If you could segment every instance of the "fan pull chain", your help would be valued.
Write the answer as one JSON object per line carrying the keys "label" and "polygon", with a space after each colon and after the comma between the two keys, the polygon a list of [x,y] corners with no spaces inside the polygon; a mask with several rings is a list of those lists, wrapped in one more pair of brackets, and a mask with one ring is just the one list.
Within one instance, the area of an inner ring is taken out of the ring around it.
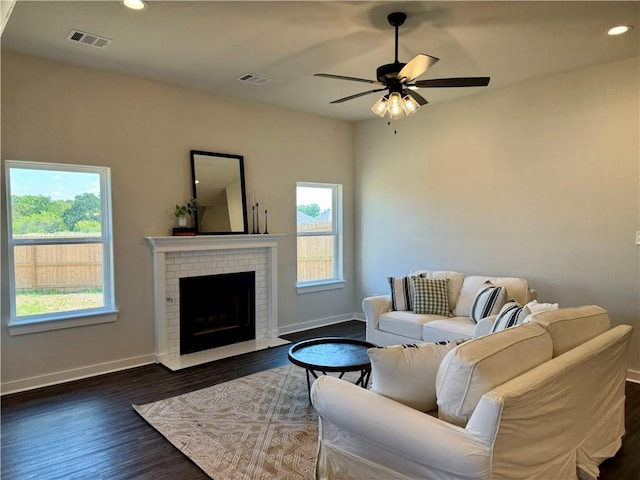
{"label": "fan pull chain", "polygon": [[[391,122],[389,119],[387,123],[389,127],[390,125],[391,127]],[[398,134],[397,133],[397,129],[394,129],[394,135]]]}

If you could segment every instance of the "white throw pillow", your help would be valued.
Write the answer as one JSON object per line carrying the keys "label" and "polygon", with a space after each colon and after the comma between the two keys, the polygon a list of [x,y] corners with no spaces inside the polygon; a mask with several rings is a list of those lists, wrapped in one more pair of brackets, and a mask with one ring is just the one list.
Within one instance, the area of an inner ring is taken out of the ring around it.
{"label": "white throw pillow", "polygon": [[450,342],[429,343],[371,348],[367,351],[371,361],[371,390],[376,393],[385,396],[410,407],[424,412],[436,409],[436,394],[435,381],[438,368],[444,356],[461,342],[454,341]]}
{"label": "white throw pillow", "polygon": [[507,291],[505,287],[496,286],[490,282],[486,282],[476,295],[474,302],[472,306],[470,317],[476,324],[482,319],[489,316],[497,315],[507,300]]}
{"label": "white throw pillow", "polygon": [[523,308],[524,317],[526,318],[529,315],[540,312],[552,310],[556,310],[560,307],[558,303],[553,304],[551,303],[538,303],[536,299],[532,301],[527,303]]}
{"label": "white throw pillow", "polygon": [[436,394],[439,418],[455,425],[465,426],[483,395],[496,387],[552,358],[553,346],[551,336],[543,327],[534,323],[527,323],[491,334],[472,339],[456,347],[447,354],[440,365],[436,378]]}

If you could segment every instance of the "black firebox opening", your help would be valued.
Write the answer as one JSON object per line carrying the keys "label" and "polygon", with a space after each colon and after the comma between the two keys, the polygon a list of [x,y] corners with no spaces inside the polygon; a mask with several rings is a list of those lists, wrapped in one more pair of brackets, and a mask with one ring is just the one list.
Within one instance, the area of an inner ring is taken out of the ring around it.
{"label": "black firebox opening", "polygon": [[255,339],[255,271],[181,278],[179,283],[180,295],[180,355],[186,354],[244,341]]}

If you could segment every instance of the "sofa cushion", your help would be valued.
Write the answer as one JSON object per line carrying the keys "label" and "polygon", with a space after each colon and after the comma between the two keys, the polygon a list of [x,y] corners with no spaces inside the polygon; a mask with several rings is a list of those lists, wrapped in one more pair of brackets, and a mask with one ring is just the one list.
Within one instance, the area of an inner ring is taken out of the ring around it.
{"label": "sofa cushion", "polygon": [[521,278],[503,277],[468,276],[464,278],[459,297],[453,312],[455,316],[470,316],[471,309],[477,293],[482,287],[485,282],[489,281],[497,286],[504,286],[507,290],[507,298],[512,298],[522,305],[526,304],[531,300],[530,295],[530,290],[527,281]]}
{"label": "sofa cushion", "polygon": [[490,282],[486,282],[483,286],[477,293],[472,306],[470,314],[471,319],[476,323],[486,317],[498,314],[503,305],[507,302],[507,292],[505,287],[498,286],[494,285]]}
{"label": "sofa cushion", "polygon": [[450,423],[462,426],[466,425],[477,404],[484,393],[552,358],[553,346],[550,334],[542,327],[534,323],[527,323],[489,335],[472,339],[456,347],[445,356],[438,370],[436,378],[436,390],[439,418]]}
{"label": "sofa cushion", "polygon": [[434,342],[473,338],[475,333],[476,324],[468,317],[452,317],[445,319],[435,319],[423,324],[422,329],[422,340],[428,342]]}
{"label": "sofa cushion", "polygon": [[610,321],[607,311],[598,306],[591,305],[543,311],[529,315],[524,322],[531,322],[541,325],[550,333],[553,343],[553,356],[556,357],[597,336],[610,328]]}
{"label": "sofa cushion", "polygon": [[391,306],[392,310],[399,311],[413,311],[413,298],[414,296],[412,279],[411,275],[406,277],[386,277],[390,288],[390,293],[392,302]]}
{"label": "sofa cushion", "polygon": [[446,316],[450,315],[447,287],[450,279],[431,279],[419,277],[412,277],[414,296],[413,312],[419,314],[430,314]]}
{"label": "sofa cushion", "polygon": [[432,271],[417,269],[410,271],[410,275],[419,275],[424,278],[433,279],[448,279],[449,281],[447,290],[448,292],[450,309],[453,310],[458,300],[465,276],[463,273],[450,271]]}
{"label": "sofa cushion", "polygon": [[512,299],[503,306],[498,314],[492,329],[492,332],[496,332],[521,324],[528,312],[524,310],[524,307]]}
{"label": "sofa cushion", "polygon": [[379,320],[379,330],[405,337],[418,341],[422,339],[422,335],[423,325],[434,320],[440,320],[449,317],[444,317],[439,315],[421,314],[417,314],[407,311],[389,311],[380,315]]}
{"label": "sofa cushion", "polygon": [[439,343],[427,343],[371,348],[367,350],[371,363],[371,390],[410,407],[424,412],[436,409],[435,377],[439,366],[446,353],[456,346],[458,342],[443,342]]}

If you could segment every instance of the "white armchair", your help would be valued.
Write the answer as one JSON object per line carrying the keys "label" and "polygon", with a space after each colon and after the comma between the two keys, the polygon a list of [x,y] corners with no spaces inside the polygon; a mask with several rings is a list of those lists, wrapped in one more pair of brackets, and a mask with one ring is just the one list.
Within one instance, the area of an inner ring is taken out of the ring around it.
{"label": "white armchair", "polygon": [[[447,354],[438,369],[436,385],[440,418],[453,418],[457,425],[414,409],[384,396],[332,377],[322,376],[312,386],[311,399],[319,415],[319,447],[316,468],[316,479],[501,479],[598,478],[598,464],[618,451],[624,431],[624,391],[627,351],[632,329],[625,325],[609,329],[608,314],[599,307],[589,306],[550,311],[532,315],[528,323],[494,334],[470,340],[454,348]],[[457,399],[453,386],[463,385]],[[527,366],[521,360],[532,356]]]}

